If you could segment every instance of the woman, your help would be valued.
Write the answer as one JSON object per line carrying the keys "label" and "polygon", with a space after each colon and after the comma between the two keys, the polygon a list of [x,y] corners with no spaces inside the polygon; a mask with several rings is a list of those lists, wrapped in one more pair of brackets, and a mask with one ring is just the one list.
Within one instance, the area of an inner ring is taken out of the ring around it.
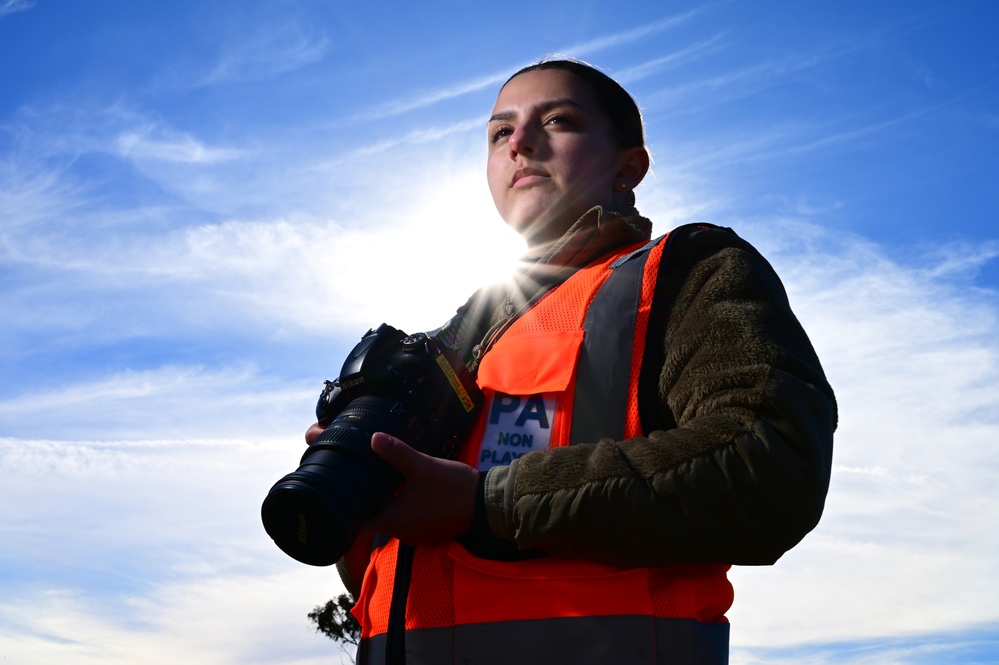
{"label": "woman", "polygon": [[[633,191],[650,168],[641,119],[635,101],[614,81],[584,63],[553,59],[519,70],[500,90],[488,127],[487,178],[496,207],[505,221],[526,238],[531,258],[511,286],[478,291],[437,336],[461,352],[488,400],[456,461],[431,458],[382,433],[372,437],[372,449],[407,477],[401,493],[363,531],[389,536],[361,539],[339,565],[365,631],[358,662],[463,663],[726,663],[728,626],[725,615],[733,596],[725,574],[730,564],[771,564],[818,523],[828,485],[836,406],[814,351],[791,310],[778,278],[760,254],[730,231],[706,225],[682,227],[650,243],[651,223],[635,211]],[[321,428],[312,426],[306,440],[314,441]]]}

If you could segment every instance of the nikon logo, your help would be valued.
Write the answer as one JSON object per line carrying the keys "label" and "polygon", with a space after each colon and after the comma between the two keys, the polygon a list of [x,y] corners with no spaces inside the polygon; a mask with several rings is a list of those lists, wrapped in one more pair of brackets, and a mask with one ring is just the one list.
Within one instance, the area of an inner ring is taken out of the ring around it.
{"label": "nikon logo", "polygon": [[363,376],[357,376],[355,377],[349,377],[340,381],[341,388],[346,390],[357,386],[362,384],[366,381]]}
{"label": "nikon logo", "polygon": [[308,545],[308,538],[307,519],[305,515],[299,514],[298,519],[297,539],[300,544],[304,546]]}

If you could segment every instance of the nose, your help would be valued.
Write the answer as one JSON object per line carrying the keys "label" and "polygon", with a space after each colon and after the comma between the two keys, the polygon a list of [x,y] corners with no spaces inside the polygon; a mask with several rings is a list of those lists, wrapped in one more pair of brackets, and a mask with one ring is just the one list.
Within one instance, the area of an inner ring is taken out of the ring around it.
{"label": "nose", "polygon": [[533,155],[537,150],[537,139],[530,127],[527,123],[518,125],[510,136],[507,144],[512,153],[511,156],[522,155]]}

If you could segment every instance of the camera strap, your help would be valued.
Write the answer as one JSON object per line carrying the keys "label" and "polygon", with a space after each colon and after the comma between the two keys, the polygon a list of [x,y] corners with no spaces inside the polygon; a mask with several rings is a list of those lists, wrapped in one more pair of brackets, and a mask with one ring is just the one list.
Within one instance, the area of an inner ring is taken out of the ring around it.
{"label": "camera strap", "polygon": [[415,551],[415,547],[399,541],[397,552],[397,561],[395,567],[393,589],[388,620],[386,652],[386,657],[385,661],[387,665],[405,665],[406,660],[405,629],[406,612]]}
{"label": "camera strap", "polygon": [[[516,319],[530,308],[538,299],[563,281],[564,278],[530,290],[523,287],[519,279],[505,288],[498,286],[486,287],[476,292],[444,326],[427,334],[458,354],[474,377],[483,355]],[[529,296],[524,294],[533,291]]]}

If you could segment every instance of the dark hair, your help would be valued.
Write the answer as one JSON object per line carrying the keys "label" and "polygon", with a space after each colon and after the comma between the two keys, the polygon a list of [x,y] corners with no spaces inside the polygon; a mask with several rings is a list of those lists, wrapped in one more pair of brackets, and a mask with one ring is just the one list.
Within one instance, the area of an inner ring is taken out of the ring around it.
{"label": "dark hair", "polygon": [[543,70],[562,70],[571,73],[589,85],[602,110],[610,121],[615,140],[621,149],[645,146],[645,137],[643,121],[637,104],[628,92],[612,78],[598,69],[582,61],[560,58],[545,59],[520,69],[509,78],[504,85],[514,78],[527,72]]}

